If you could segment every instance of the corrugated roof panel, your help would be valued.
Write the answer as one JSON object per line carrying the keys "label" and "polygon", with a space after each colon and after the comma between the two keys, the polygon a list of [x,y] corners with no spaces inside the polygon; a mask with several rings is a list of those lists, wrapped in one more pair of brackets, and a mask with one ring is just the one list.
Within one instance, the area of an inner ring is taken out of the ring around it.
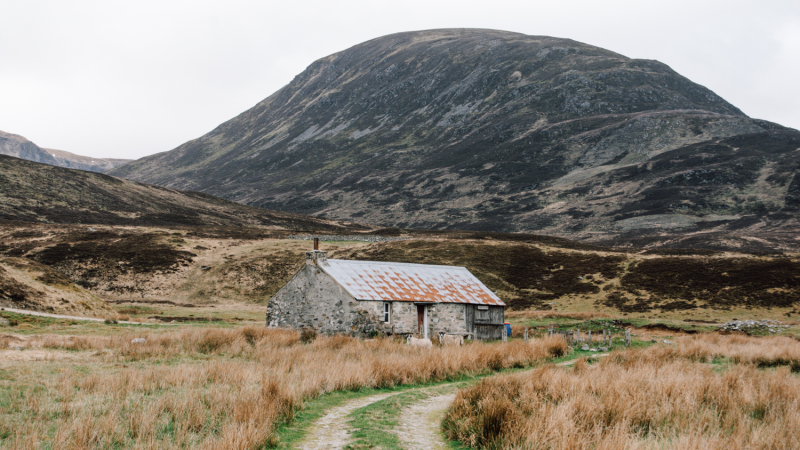
{"label": "corrugated roof panel", "polygon": [[319,266],[333,278],[356,299],[363,300],[461,303],[505,306],[499,298],[464,267],[365,261],[358,261],[327,259],[327,265]]}

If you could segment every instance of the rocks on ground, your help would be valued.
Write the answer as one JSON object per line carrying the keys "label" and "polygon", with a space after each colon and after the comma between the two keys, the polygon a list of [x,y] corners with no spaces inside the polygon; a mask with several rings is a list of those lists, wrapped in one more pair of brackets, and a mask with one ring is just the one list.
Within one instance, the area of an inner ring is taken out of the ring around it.
{"label": "rocks on ground", "polygon": [[720,331],[742,331],[747,333],[760,332],[777,333],[782,328],[788,328],[788,325],[781,325],[778,321],[765,319],[766,320],[734,320],[718,326]]}

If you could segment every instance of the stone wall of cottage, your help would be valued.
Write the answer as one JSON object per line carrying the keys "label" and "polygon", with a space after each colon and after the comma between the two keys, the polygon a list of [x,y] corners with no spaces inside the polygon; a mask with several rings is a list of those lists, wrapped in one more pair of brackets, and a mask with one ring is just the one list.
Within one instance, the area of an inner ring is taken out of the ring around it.
{"label": "stone wall of cottage", "polygon": [[[429,304],[427,309],[428,319],[429,337],[435,337],[440,331],[449,334],[466,334],[466,326],[465,309],[464,304],[448,303],[436,303],[434,304]],[[418,326],[417,305],[412,302],[392,302],[392,308],[391,325],[393,325],[395,334],[416,334],[418,331]]]}
{"label": "stone wall of cottage", "polygon": [[466,334],[466,328],[465,305],[458,303],[438,303],[428,307],[429,313],[429,327],[431,336],[438,336],[439,331],[448,334],[455,334],[457,335]]}
{"label": "stone wall of cottage", "polygon": [[417,309],[413,302],[391,302],[391,321],[390,325],[393,325],[395,334],[417,334]]}
{"label": "stone wall of cottage", "polygon": [[322,334],[348,334],[361,337],[372,337],[386,330],[383,321],[383,302],[373,301],[357,301],[319,267],[313,264],[307,264],[293,278],[270,299],[266,315],[266,326],[298,329],[311,328]]}
{"label": "stone wall of cottage", "polygon": [[[357,301],[317,265],[326,262],[314,259],[302,269],[282,288],[269,301],[266,317],[266,326],[298,329],[310,327],[323,334],[348,334],[360,337],[373,337],[379,334],[413,334],[417,334],[417,305],[412,302],[391,302],[391,320],[389,324],[384,323],[384,301]],[[449,334],[465,334],[467,330],[464,304],[452,303],[435,303],[427,306],[429,337],[434,338],[441,332]]]}

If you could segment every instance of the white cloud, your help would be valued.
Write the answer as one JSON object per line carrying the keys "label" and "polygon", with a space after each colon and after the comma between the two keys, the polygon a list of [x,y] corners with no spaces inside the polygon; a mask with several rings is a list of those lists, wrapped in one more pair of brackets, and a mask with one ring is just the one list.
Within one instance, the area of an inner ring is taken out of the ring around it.
{"label": "white cloud", "polygon": [[800,129],[800,88],[795,81],[800,73],[800,1],[693,1],[683,0],[617,1],[575,0],[558,2],[449,0],[390,2],[360,1],[251,2],[247,1],[126,2],[80,1],[29,2],[0,1],[0,130],[20,134],[45,147],[57,148],[97,157],[138,157],[170,149],[207,132],[276,91],[316,59],[379,36],[402,31],[449,27],[486,28],[570,38],[632,57],[660,60],[694,81],[708,87],[750,115]]}

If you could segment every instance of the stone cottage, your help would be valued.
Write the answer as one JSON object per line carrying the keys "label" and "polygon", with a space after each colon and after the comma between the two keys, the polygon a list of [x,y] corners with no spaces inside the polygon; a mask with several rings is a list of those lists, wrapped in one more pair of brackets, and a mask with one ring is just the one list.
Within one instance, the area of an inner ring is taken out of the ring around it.
{"label": "stone cottage", "polygon": [[378,334],[413,334],[420,337],[430,337],[442,332],[478,339],[498,339],[502,337],[505,305],[498,297],[465,268],[461,267],[400,263],[327,259],[327,252],[315,250],[306,253],[306,265],[270,299],[266,316],[266,326],[271,327],[303,328],[309,327],[325,334],[343,333],[358,336],[374,336]]}

